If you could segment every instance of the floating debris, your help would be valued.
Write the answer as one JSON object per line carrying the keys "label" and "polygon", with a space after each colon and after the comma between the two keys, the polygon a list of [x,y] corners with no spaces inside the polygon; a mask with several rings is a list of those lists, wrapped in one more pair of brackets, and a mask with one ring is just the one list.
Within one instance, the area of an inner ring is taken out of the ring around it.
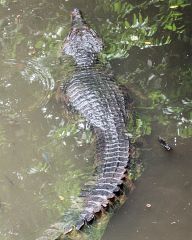
{"label": "floating debris", "polygon": [[147,203],[146,206],[146,208],[151,208],[153,206],[149,203]]}
{"label": "floating debris", "polygon": [[172,148],[163,138],[159,136],[158,139],[158,140],[160,144],[165,150],[170,151],[172,150]]}

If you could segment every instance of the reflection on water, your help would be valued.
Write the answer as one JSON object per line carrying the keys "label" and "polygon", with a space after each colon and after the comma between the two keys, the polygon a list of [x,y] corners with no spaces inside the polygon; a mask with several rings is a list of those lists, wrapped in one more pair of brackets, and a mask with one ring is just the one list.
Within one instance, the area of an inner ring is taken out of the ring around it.
{"label": "reflection on water", "polygon": [[33,60],[20,62],[17,62],[13,60],[8,60],[4,61],[1,65],[2,70],[1,75],[2,82],[1,83],[1,114],[3,115],[10,112],[14,111],[21,112],[22,108],[22,113],[46,105],[49,99],[54,88],[54,80],[51,75],[49,71],[40,61],[42,59],[37,59]]}
{"label": "reflection on water", "polygon": [[[139,138],[144,142],[141,154],[146,170],[136,183],[136,188],[126,203],[115,215],[109,225],[103,239],[153,239],[164,240],[191,239],[191,204],[192,193],[191,182],[190,139],[192,135],[191,121],[192,117],[191,112],[192,103],[191,96],[192,71],[191,66],[191,46],[188,40],[190,14],[187,9],[186,0],[181,7],[171,2],[165,16],[162,16],[164,7],[158,9],[158,1],[151,6],[153,13],[149,11],[148,3],[144,1],[143,5],[133,6],[133,0],[124,4],[119,1],[89,1],[85,0],[55,1],[4,0],[0,2],[0,106],[0,239],[7,240],[31,240],[40,235],[42,231],[59,218],[67,209],[76,204],[81,186],[92,174],[93,156],[92,152],[94,148],[93,139],[90,132],[82,119],[71,118],[53,99],[52,95],[56,84],[66,79],[68,68],[59,64],[57,56],[59,47],[68,30],[70,21],[69,13],[72,8],[77,7],[82,9],[89,21],[103,37],[107,45],[107,56],[103,55],[103,59],[112,59],[111,64],[119,82],[127,86],[134,100],[136,116],[129,118],[129,131],[133,141]],[[174,147],[174,151],[170,153],[164,152],[158,144],[157,139],[158,135],[167,138]],[[164,22],[158,28],[152,20],[158,12],[157,19],[161,16]],[[95,233],[94,239],[101,239],[101,233]],[[179,22],[182,15],[183,12],[183,23]],[[170,39],[175,39],[180,37],[170,44]],[[141,13],[137,15],[139,9]]]}

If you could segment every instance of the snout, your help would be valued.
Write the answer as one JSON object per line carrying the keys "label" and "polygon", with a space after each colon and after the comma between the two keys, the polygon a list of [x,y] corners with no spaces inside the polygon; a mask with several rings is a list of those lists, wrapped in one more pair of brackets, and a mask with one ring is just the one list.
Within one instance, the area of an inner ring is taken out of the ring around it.
{"label": "snout", "polygon": [[71,12],[71,16],[74,17],[81,17],[81,13],[79,9],[76,8],[72,10],[74,11]]}
{"label": "snout", "polygon": [[82,14],[80,10],[76,8],[71,12],[71,19],[72,25],[73,27],[77,27],[77,24],[79,28],[80,26],[85,24],[85,22],[82,16]]}

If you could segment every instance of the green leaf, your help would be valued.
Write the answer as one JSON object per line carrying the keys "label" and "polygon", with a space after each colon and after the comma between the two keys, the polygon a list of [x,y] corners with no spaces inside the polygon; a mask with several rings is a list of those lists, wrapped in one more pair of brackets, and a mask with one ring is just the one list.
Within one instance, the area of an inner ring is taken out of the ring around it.
{"label": "green leaf", "polygon": [[38,40],[40,41],[36,42],[35,47],[37,49],[41,49],[44,43],[42,40]]}
{"label": "green leaf", "polygon": [[174,22],[172,26],[172,31],[176,31],[177,27],[176,29],[176,26]]}
{"label": "green leaf", "polygon": [[116,12],[120,12],[121,11],[121,7],[122,7],[120,0],[118,3],[117,1],[114,5],[114,9]]}
{"label": "green leaf", "polygon": [[139,23],[142,24],[143,23],[143,19],[141,13],[139,13]]}
{"label": "green leaf", "polygon": [[133,16],[133,25],[136,25],[137,23],[137,17],[135,13]]}
{"label": "green leaf", "polygon": [[172,30],[172,25],[167,25],[169,24],[165,25],[164,29],[171,30]]}
{"label": "green leaf", "polygon": [[125,27],[129,28],[130,26],[129,22],[126,20],[125,21]]}

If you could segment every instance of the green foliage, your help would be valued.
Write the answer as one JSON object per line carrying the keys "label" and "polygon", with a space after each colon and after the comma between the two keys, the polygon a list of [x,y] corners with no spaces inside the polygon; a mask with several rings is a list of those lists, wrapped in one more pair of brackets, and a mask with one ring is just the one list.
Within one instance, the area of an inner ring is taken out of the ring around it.
{"label": "green foliage", "polygon": [[53,24],[49,23],[48,24],[45,30],[44,34],[43,34],[35,40],[35,43],[33,44],[34,48],[37,52],[38,56],[40,54],[47,55],[47,53],[51,54],[53,56],[57,57],[57,54],[60,49],[59,45],[61,44],[61,36],[63,36],[66,29],[63,28],[65,27],[60,27],[62,26],[55,28],[55,26]]}
{"label": "green foliage", "polygon": [[[105,11],[110,12],[111,17],[108,19],[107,24],[103,24],[101,29],[101,33],[104,38],[107,45],[106,53],[105,57],[109,59],[120,58],[128,56],[128,50],[133,46],[137,46],[143,48],[154,46],[159,46],[169,44],[176,37],[180,39],[187,35],[184,23],[183,24],[184,19],[183,10],[190,5],[187,1],[183,0],[179,1],[164,1],[160,0],[152,1],[143,1],[139,4],[125,1],[123,2],[118,0],[112,1],[104,1],[104,7]],[[147,15],[150,10],[150,16]]]}
{"label": "green foliage", "polygon": [[183,138],[188,138],[192,137],[192,122],[190,125],[180,126],[178,128],[178,135]]}
{"label": "green foliage", "polygon": [[151,99],[153,108],[156,108],[159,104],[163,104],[167,102],[168,102],[168,100],[166,96],[160,91],[154,91],[149,93],[149,98]]}
{"label": "green foliage", "polygon": [[63,127],[59,127],[54,133],[53,138],[58,140],[59,141],[63,140],[61,139],[66,139],[67,137],[71,137],[75,139],[76,143],[80,146],[87,144],[91,144],[93,141],[92,133],[90,129],[85,122],[85,121],[79,118],[77,121],[75,121],[68,123],[64,126]]}
{"label": "green foliage", "polygon": [[134,142],[140,137],[147,135],[151,135],[151,130],[152,132],[151,126],[151,122],[152,120],[150,116],[144,115],[137,115],[135,116],[130,116],[128,123],[128,124],[127,128],[129,133],[131,137],[132,142]]}
{"label": "green foliage", "polygon": [[88,176],[81,169],[77,170],[73,169],[69,164],[68,168],[69,168],[56,182],[53,188],[53,190],[55,194],[55,196],[52,202],[48,201],[45,205],[44,207],[51,209],[57,210],[59,216],[63,215],[69,208],[73,208],[77,211],[81,210],[81,199],[77,196],[80,194],[81,188],[81,182],[85,182],[88,180]]}
{"label": "green foliage", "polygon": [[[49,21],[45,23],[44,29],[36,32],[29,26],[25,25],[26,16],[29,20],[30,23],[30,17],[34,20],[34,16],[27,16],[23,15],[13,15],[9,18],[1,19],[0,22],[0,30],[1,34],[0,41],[0,47],[2,47],[3,53],[7,58],[15,58],[20,54],[20,50],[26,56],[34,56],[38,57],[46,56],[50,54],[53,56],[57,57],[59,49],[60,49],[59,45],[63,42],[63,37],[67,28],[60,26],[56,26],[56,21]],[[1,0],[0,5],[6,5],[8,1]],[[41,8],[41,5],[39,5],[36,10]],[[22,2],[18,1],[18,6]],[[30,35],[30,38],[27,37]]]}
{"label": "green foliage", "polygon": [[133,181],[136,181],[142,174],[144,170],[144,166],[143,164],[139,159],[135,158],[136,159],[131,159],[129,174],[129,178]]}
{"label": "green foliage", "polygon": [[[127,84],[133,96],[133,99],[137,100],[136,110],[137,114],[134,118],[130,116],[128,128],[131,135],[134,140],[145,135],[151,135],[153,129],[152,124],[153,122],[157,122],[160,126],[168,129],[172,128],[173,132],[171,134],[169,131],[165,134],[187,138],[191,137],[192,116],[190,111],[192,107],[191,95],[192,83],[192,69],[190,65],[186,65],[182,67],[175,66],[169,67],[168,63],[161,63],[160,63],[150,67],[150,72],[147,66],[142,66],[127,74],[123,77],[120,78],[125,80],[120,82],[125,84]],[[158,87],[156,87],[156,80],[158,80]],[[166,88],[162,88],[163,84],[167,86]],[[153,78],[151,78],[151,72],[153,72]],[[160,78],[159,76],[164,76]]]}

